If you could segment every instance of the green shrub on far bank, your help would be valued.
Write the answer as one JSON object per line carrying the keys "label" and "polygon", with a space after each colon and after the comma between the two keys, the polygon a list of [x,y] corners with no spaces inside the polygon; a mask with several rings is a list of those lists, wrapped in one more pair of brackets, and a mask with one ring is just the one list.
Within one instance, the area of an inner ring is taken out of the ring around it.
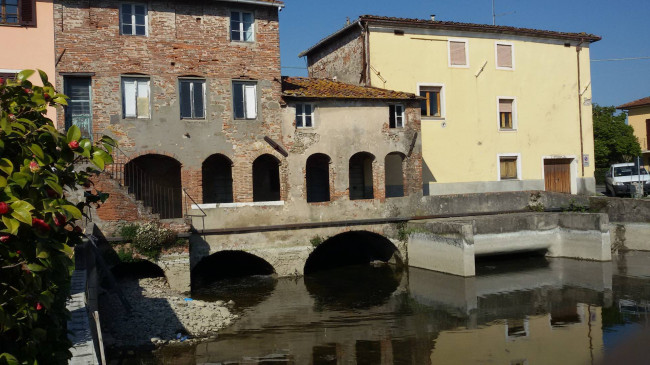
{"label": "green shrub on far bank", "polygon": [[133,252],[153,260],[157,260],[163,250],[176,246],[185,245],[188,240],[179,238],[176,232],[163,226],[158,222],[153,221],[141,224],[133,223],[120,227],[118,231],[124,241],[130,243],[130,250],[123,247],[119,248],[117,253],[122,262],[132,262],[128,260],[133,260]]}

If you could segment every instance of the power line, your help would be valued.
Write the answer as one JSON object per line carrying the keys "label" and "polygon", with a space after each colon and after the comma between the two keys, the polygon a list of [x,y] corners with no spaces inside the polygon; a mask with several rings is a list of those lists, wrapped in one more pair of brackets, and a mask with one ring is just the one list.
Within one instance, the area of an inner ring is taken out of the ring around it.
{"label": "power line", "polygon": [[648,57],[640,57],[622,58],[602,59],[596,59],[590,60],[593,62],[599,62],[616,61],[620,61],[637,60],[650,59],[650,56],[646,56]]}

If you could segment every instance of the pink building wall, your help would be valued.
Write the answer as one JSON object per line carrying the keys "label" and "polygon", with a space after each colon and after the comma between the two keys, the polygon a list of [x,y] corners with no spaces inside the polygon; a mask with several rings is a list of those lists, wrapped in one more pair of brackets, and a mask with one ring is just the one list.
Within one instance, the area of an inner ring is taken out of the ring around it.
{"label": "pink building wall", "polygon": [[[51,83],[55,84],[55,60],[54,39],[53,6],[52,0],[36,0],[36,26],[5,25],[0,23],[0,39],[2,39],[2,48],[0,52],[0,72],[13,72],[25,69],[40,69],[46,72]],[[56,122],[56,108],[48,108],[48,117]],[[30,79],[34,84],[41,85],[39,75],[35,74]]]}

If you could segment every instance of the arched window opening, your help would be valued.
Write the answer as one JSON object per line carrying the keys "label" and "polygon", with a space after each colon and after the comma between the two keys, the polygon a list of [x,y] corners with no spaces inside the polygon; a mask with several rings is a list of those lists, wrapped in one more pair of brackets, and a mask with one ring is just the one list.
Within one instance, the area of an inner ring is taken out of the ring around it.
{"label": "arched window opening", "polygon": [[220,154],[216,154],[209,157],[203,162],[202,169],[203,203],[232,203],[233,199],[232,162],[226,157]]}
{"label": "arched window opening", "polygon": [[129,193],[134,194],[136,199],[142,201],[145,206],[150,207],[153,214],[158,214],[161,219],[178,218],[182,217],[182,196],[181,173],[181,164],[173,158],[162,155],[153,154],[149,154],[135,158],[125,165],[124,170],[124,184],[128,187]]}
{"label": "arched window opening", "polygon": [[385,193],[387,198],[392,197],[404,197],[404,182],[403,167],[404,155],[400,153],[391,153],[385,156]]}
{"label": "arched window opening", "polygon": [[323,202],[330,201],[329,169],[330,160],[329,156],[322,154],[313,154],[307,159],[306,170],[307,202]]}
{"label": "arched window opening", "polygon": [[253,163],[253,200],[256,202],[273,201],[277,201],[281,200],[280,187],[279,160],[271,155],[265,154],[258,157]]}
{"label": "arched window opening", "polygon": [[372,163],[375,157],[371,154],[366,152],[361,152],[351,156],[349,163],[349,192],[350,200],[363,199],[374,199],[373,184],[373,172]]}

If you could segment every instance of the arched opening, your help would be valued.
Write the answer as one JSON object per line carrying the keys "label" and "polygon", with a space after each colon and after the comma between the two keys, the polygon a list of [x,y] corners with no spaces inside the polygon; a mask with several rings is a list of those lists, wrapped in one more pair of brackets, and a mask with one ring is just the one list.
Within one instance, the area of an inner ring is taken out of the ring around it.
{"label": "arched opening", "polygon": [[401,266],[401,260],[398,250],[392,242],[386,238],[376,233],[365,231],[352,231],[339,234],[329,238],[316,247],[316,249],[309,255],[304,268],[305,275],[334,268],[353,265],[367,264],[381,262],[389,262],[393,257]]}
{"label": "arched opening", "polygon": [[312,155],[307,159],[306,166],[306,178],[307,198],[307,202],[323,202],[330,201],[329,169],[330,157],[324,154],[317,153]]}
{"label": "arched opening", "polygon": [[144,205],[151,208],[153,213],[159,215],[161,219],[176,218],[182,217],[182,196],[181,173],[181,164],[173,158],[162,155],[152,154],[148,154],[136,158],[127,163],[124,168],[124,183],[128,188],[130,193],[134,194],[136,199],[142,201]]}
{"label": "arched opening", "polygon": [[349,161],[349,194],[350,200],[363,199],[374,199],[373,184],[373,171],[372,164],[375,158],[372,154],[365,152],[359,152],[352,156]]}
{"label": "arched opening", "polygon": [[203,203],[233,203],[232,170],[232,163],[230,159],[220,154],[214,154],[209,157],[203,162],[202,171]]}
{"label": "arched opening", "polygon": [[265,154],[258,157],[253,163],[253,199],[255,202],[272,201],[277,201],[281,200],[280,187],[279,160],[273,156],[268,154]]}
{"label": "arched opening", "polygon": [[[326,240],[317,247],[308,258],[305,267],[305,284],[309,292],[316,300],[316,306],[332,309],[351,308],[367,308],[385,303],[397,288],[402,279],[403,271],[403,265],[396,247],[387,238],[375,233],[364,231],[352,231],[339,234]],[[387,262],[394,262],[398,265],[388,265]]]}
{"label": "arched opening", "polygon": [[404,186],[403,163],[405,156],[397,152],[389,153],[385,158],[385,193],[387,198],[392,197],[404,197]]}
{"label": "arched opening", "polygon": [[245,307],[258,304],[271,294],[275,288],[277,280],[273,275],[275,271],[272,265],[260,257],[241,251],[221,251],[202,259],[191,272],[191,282],[193,297],[204,300],[232,300],[236,302],[238,307]]}

